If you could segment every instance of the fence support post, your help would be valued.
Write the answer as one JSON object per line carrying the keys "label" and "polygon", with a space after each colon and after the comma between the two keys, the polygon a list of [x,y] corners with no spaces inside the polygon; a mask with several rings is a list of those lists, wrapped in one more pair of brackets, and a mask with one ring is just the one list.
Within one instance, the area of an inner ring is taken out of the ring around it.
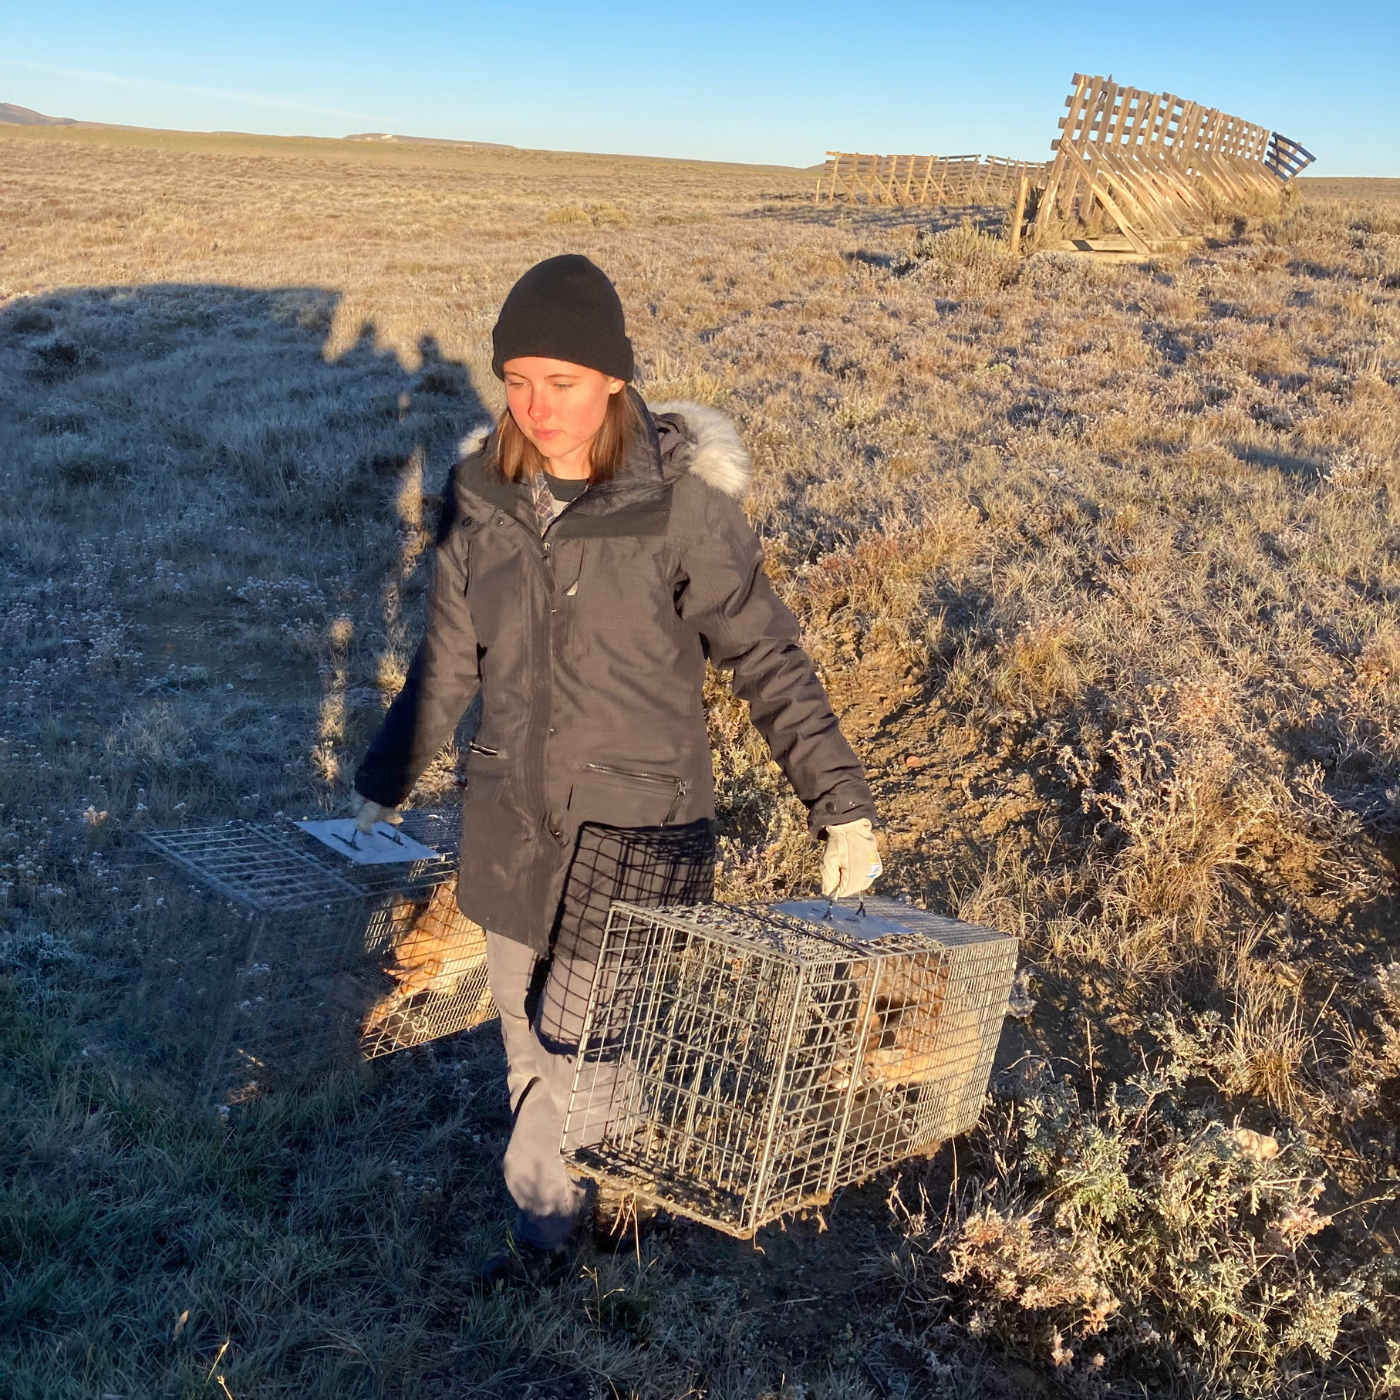
{"label": "fence support post", "polygon": [[1019,189],[1011,225],[1010,236],[1010,252],[1015,256],[1019,251],[1022,225],[1028,192],[1028,177],[1023,173],[1020,178]]}

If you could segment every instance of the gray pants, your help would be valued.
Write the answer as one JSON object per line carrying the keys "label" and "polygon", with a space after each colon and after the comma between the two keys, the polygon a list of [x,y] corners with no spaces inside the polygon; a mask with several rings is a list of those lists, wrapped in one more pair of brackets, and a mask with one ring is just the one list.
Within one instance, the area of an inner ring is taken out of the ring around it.
{"label": "gray pants", "polygon": [[550,966],[533,1021],[526,1006],[540,959],[528,946],[486,931],[488,984],[499,1012],[508,1067],[507,1088],[515,1123],[503,1163],[506,1186],[520,1210],[515,1233],[527,1243],[550,1250],[563,1244],[571,1234],[586,1197],[584,1188],[567,1173],[560,1152],[576,1057],[594,970],[593,963],[556,956]]}

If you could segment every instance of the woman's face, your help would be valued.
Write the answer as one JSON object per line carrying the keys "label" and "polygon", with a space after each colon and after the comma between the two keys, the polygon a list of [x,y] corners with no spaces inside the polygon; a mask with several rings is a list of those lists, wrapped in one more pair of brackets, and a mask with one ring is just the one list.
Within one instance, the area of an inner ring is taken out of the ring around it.
{"label": "woman's face", "polygon": [[522,357],[506,361],[503,367],[508,406],[516,425],[551,464],[587,468],[587,449],[604,422],[610,397],[624,388],[624,381],[607,376],[596,370],[563,361],[539,357]]}

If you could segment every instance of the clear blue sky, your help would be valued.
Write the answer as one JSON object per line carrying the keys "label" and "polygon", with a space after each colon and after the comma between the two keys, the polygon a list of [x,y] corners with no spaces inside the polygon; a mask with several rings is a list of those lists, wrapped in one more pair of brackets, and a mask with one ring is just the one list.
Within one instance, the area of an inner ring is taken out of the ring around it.
{"label": "clear blue sky", "polygon": [[1138,88],[1172,91],[1283,132],[1315,151],[1318,174],[1400,176],[1400,0],[1183,3],[1085,10],[1050,4],[847,4],[717,0],[708,4],[454,4],[428,0],[204,4],[169,0],[21,5],[0,5],[0,99],[57,115],[146,126],[328,135],[374,130],[541,147],[810,165],[829,147],[887,153],[991,153],[1044,160],[1074,71],[1108,73]]}

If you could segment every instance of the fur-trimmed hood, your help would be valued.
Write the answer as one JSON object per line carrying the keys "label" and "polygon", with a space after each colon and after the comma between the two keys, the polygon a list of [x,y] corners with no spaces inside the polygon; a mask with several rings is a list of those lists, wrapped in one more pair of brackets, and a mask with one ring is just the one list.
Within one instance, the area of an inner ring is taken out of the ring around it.
{"label": "fur-trimmed hood", "polygon": [[[665,455],[674,463],[678,474],[686,471],[727,496],[740,501],[746,497],[752,478],[751,458],[731,418],[720,410],[688,401],[677,400],[645,405],[654,420],[668,419],[683,440]],[[458,446],[459,456],[464,458],[479,452],[494,430],[494,425],[484,425],[462,438]]]}
{"label": "fur-trimmed hood", "polygon": [[668,418],[675,422],[685,440],[685,448],[677,448],[677,454],[689,448],[688,472],[724,494],[741,501],[747,496],[752,474],[750,455],[741,440],[732,419],[719,410],[687,401],[667,401],[647,406],[654,419]]}

